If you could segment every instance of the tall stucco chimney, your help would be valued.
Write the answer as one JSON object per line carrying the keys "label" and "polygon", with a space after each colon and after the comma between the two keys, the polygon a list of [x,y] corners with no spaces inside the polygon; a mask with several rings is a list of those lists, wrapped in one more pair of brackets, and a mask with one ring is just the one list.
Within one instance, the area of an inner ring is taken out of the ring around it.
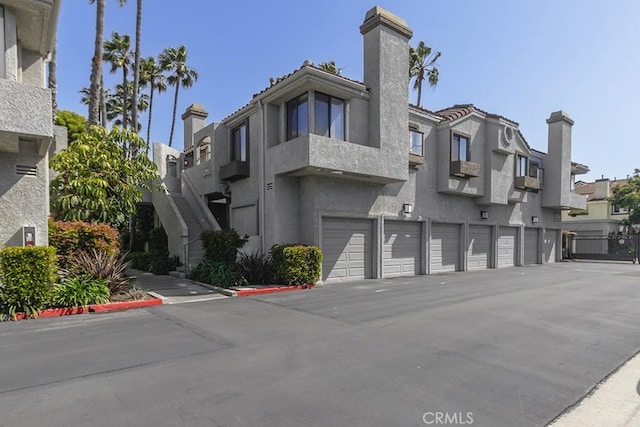
{"label": "tall stucco chimney", "polygon": [[545,160],[545,188],[543,192],[543,204],[546,206],[560,207],[569,205],[571,182],[571,170],[572,166],[571,159],[571,135],[574,122],[565,111],[557,111],[552,113],[546,121],[548,125],[548,154]]}
{"label": "tall stucco chimney", "polygon": [[610,181],[608,178],[604,178],[595,181],[595,185],[594,198],[597,199],[603,200],[608,198],[610,194]]}
{"label": "tall stucco chimney", "polygon": [[405,20],[387,11],[379,6],[375,6],[367,12],[363,24],[359,27],[364,39],[364,82],[370,92],[370,107],[369,111],[370,127],[370,142],[372,146],[379,147],[383,144],[402,144],[405,149],[407,145],[408,113],[409,53],[409,41],[413,33],[407,25]]}
{"label": "tall stucco chimney", "polygon": [[199,104],[191,104],[182,115],[184,134],[184,149],[188,149],[194,145],[194,134],[206,126],[206,119],[208,115],[203,106]]}

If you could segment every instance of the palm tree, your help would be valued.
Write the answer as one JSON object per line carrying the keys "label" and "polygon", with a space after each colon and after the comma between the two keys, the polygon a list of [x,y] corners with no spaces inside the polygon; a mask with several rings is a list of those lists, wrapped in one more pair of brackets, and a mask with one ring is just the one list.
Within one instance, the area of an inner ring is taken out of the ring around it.
{"label": "palm tree", "polygon": [[[106,109],[106,116],[109,121],[113,121],[115,125],[124,127],[123,123],[125,122],[133,124],[133,114],[132,97],[127,95],[133,92],[133,82],[127,82],[128,88],[125,89],[121,84],[116,85],[116,90],[107,96]],[[149,105],[149,97],[145,94],[141,94],[138,98],[138,103],[137,110],[142,112],[146,111]]]}
{"label": "palm tree", "polygon": [[171,148],[173,135],[175,127],[175,122],[177,110],[177,104],[180,86],[186,88],[191,87],[198,77],[197,71],[187,65],[187,49],[182,45],[177,48],[167,48],[160,54],[159,59],[161,68],[172,73],[166,78],[170,86],[175,86],[175,90],[173,111],[171,131],[170,131],[169,145]]}
{"label": "palm tree", "polygon": [[52,112],[53,120],[55,120],[57,113],[57,70],[57,45],[54,45],[48,65],[48,86],[51,91],[52,97]]}
{"label": "palm tree", "polygon": [[[100,104],[102,98],[101,91],[104,90],[102,83],[103,48],[104,38],[104,22],[105,16],[106,0],[88,0],[91,4],[96,3],[96,31],[94,45],[94,55],[92,59],[92,64],[90,82],[90,90],[87,127],[99,124]],[[120,6],[125,4],[127,0],[118,0]]]}
{"label": "palm tree", "polygon": [[432,54],[432,48],[428,46],[421,40],[416,48],[410,47],[409,56],[409,78],[415,78],[414,85],[414,90],[418,91],[417,105],[421,107],[421,99],[422,83],[425,79],[425,74],[426,76],[430,87],[436,86],[438,82],[439,74],[438,66],[436,62],[441,55],[440,50]]}
{"label": "palm tree", "polygon": [[154,94],[156,90],[160,93],[167,91],[166,78],[163,73],[163,70],[156,61],[154,57],[149,57],[142,60],[140,70],[140,81],[143,85],[150,84],[147,132],[147,136],[146,140],[147,144],[147,149],[150,145],[150,134],[152,119],[152,113]]}
{"label": "palm tree", "polygon": [[142,0],[137,0],[136,15],[135,51],[134,52],[134,80],[132,97],[132,101],[131,103],[133,108],[132,115],[132,127],[134,132],[138,133],[138,95],[140,82],[141,40],[142,7]]}
{"label": "palm tree", "polygon": [[[101,97],[99,116],[100,121],[103,127],[106,127],[106,117],[104,113],[105,109],[103,105],[102,98],[108,98],[111,96],[110,91],[107,89],[101,92],[102,96]],[[88,106],[90,102],[91,95],[90,94],[90,87],[84,87],[78,92],[82,94],[81,101],[82,103]]]}
{"label": "palm tree", "polygon": [[129,96],[128,92],[130,88],[128,82],[128,73],[131,63],[132,53],[130,50],[130,36],[126,34],[122,35],[115,31],[113,31],[111,40],[104,41],[104,58],[111,63],[111,73],[114,73],[121,69],[123,78],[121,87],[124,91],[122,95],[123,114],[122,127],[126,129],[128,124],[128,114],[125,114],[126,109],[126,105],[130,105],[128,101]]}

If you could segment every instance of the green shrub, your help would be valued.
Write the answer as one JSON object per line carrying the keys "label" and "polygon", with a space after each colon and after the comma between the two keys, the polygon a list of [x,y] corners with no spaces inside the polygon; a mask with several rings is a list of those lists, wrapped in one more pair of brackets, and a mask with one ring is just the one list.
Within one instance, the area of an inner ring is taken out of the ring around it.
{"label": "green shrub", "polygon": [[314,284],[319,281],[322,261],[322,254],[321,249],[315,246],[297,245],[279,245],[275,244],[271,249],[270,253],[278,281],[283,284],[290,285],[297,285]]}
{"label": "green shrub", "polygon": [[102,279],[98,279],[87,274],[65,279],[64,279],[61,284],[55,285],[51,302],[52,307],[85,307],[91,304],[101,304],[109,302],[111,293],[109,289],[106,285],[106,281]]}
{"label": "green shrub", "polygon": [[56,252],[53,247],[35,247],[9,247],[0,250],[0,303],[4,306],[4,310],[11,316],[15,317],[15,312],[22,311],[31,317],[37,317],[38,313],[46,306],[52,296],[53,285],[57,279],[57,263]]}
{"label": "green shrub", "polygon": [[236,260],[238,249],[243,247],[248,240],[248,236],[240,237],[235,229],[229,230],[220,230],[216,231],[212,230],[204,231],[201,235],[202,244],[205,251],[205,258],[209,261],[223,263],[229,265],[233,264]]}
{"label": "green shrub", "polygon": [[132,268],[144,271],[149,271],[152,262],[153,262],[154,255],[148,252],[131,252],[126,255],[125,259],[131,262],[131,268]]}
{"label": "green shrub", "polygon": [[243,286],[247,285],[246,279],[230,265],[220,262],[213,262],[205,260],[195,268],[191,275],[191,279],[201,282],[224,288]]}
{"label": "green shrub", "polygon": [[254,285],[269,285],[275,283],[275,270],[270,256],[266,254],[256,253],[247,254],[245,253],[239,253],[236,264],[239,271],[249,284]]}
{"label": "green shrub", "polygon": [[81,276],[86,274],[96,279],[104,280],[107,287],[111,293],[116,293],[128,287],[130,279],[126,272],[131,263],[123,257],[119,257],[114,254],[93,250],[85,252],[81,252],[73,256],[69,264],[69,270],[72,276]]}
{"label": "green shrub", "polygon": [[162,227],[152,229],[149,233],[149,252],[153,254],[159,255],[163,255],[168,253],[168,238],[165,231]]}
{"label": "green shrub", "polygon": [[112,254],[117,254],[119,251],[119,240],[117,230],[106,224],[92,224],[80,221],[63,222],[49,220],[49,244],[56,249],[58,256],[58,261],[61,268],[67,268],[70,260],[74,254],[85,251],[95,250]]}
{"label": "green shrub", "polygon": [[176,256],[170,257],[166,253],[164,256],[156,255],[152,257],[148,270],[155,275],[167,275],[170,271],[174,271],[180,265],[179,257]]}

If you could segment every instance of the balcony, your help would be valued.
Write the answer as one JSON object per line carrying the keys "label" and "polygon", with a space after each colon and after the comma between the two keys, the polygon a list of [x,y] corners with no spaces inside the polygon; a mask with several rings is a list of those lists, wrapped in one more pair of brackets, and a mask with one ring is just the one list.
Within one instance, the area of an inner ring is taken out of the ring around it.
{"label": "balcony", "polygon": [[220,167],[220,179],[226,181],[236,181],[240,179],[247,178],[250,176],[250,166],[249,162],[243,161],[233,161]]}
{"label": "balcony", "polygon": [[[39,141],[48,145],[53,136],[53,128],[51,104],[51,94],[49,89],[22,84],[10,80],[0,79],[0,139],[5,139],[5,145],[10,145],[17,150],[19,137]],[[8,151],[12,151],[12,147],[4,147]]]}
{"label": "balcony", "polygon": [[541,188],[537,177],[523,176],[516,176],[514,184],[515,188],[521,189],[529,191],[537,191]]}
{"label": "balcony", "polygon": [[480,176],[480,164],[468,161],[460,160],[456,161],[451,161],[450,166],[450,174],[458,177],[467,178],[477,177]]}
{"label": "balcony", "polygon": [[414,168],[416,168],[421,165],[425,163],[424,157],[420,155],[412,153],[409,153],[409,165]]}

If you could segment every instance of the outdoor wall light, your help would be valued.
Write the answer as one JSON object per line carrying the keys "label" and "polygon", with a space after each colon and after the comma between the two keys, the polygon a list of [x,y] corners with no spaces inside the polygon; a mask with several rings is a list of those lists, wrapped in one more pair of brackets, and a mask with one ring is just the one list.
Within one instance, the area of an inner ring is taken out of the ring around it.
{"label": "outdoor wall light", "polygon": [[539,223],[539,219],[538,216],[532,216],[532,223],[535,224]]}
{"label": "outdoor wall light", "polygon": [[487,220],[489,217],[488,211],[482,211],[480,212],[481,216],[482,221],[483,220]]}
{"label": "outdoor wall light", "polygon": [[412,204],[408,203],[404,203],[403,206],[403,210],[404,214],[411,214],[413,210],[413,208]]}

